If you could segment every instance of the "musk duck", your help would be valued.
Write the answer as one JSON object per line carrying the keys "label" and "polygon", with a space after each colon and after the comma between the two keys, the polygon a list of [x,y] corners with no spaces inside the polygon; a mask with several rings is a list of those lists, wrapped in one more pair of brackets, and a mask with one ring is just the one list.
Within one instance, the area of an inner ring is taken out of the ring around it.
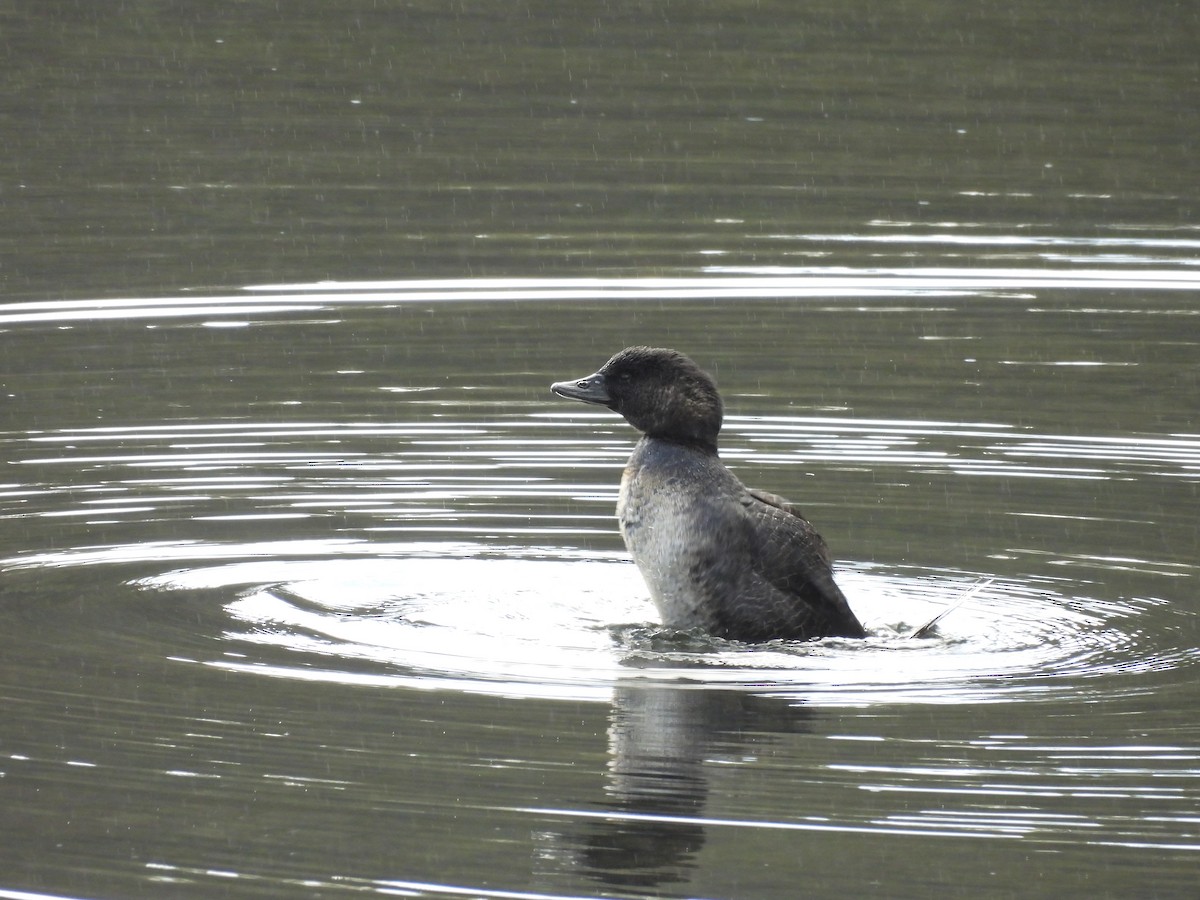
{"label": "musk duck", "polygon": [[674,350],[638,346],[619,351],[596,374],[551,385],[558,396],[604,406],[620,414],[642,434],[623,472],[617,509],[620,532],[667,627],[682,630],[698,629],[718,637],[748,642],[836,637],[862,638],[866,633],[833,578],[830,555],[823,539],[793,505],[776,495],[746,487],[719,459],[717,445],[724,407],[713,379],[688,357]]}

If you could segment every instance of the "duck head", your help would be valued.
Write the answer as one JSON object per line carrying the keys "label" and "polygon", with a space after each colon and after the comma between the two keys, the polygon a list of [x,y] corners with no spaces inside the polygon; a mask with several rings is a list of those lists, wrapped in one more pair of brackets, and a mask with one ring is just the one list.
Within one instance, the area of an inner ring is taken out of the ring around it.
{"label": "duck head", "polygon": [[550,388],[558,396],[604,406],[619,413],[633,426],[649,436],[698,446],[715,452],[723,414],[722,403],[713,379],[689,358],[676,350],[635,346],[617,352],[598,372],[581,379],[553,383]]}

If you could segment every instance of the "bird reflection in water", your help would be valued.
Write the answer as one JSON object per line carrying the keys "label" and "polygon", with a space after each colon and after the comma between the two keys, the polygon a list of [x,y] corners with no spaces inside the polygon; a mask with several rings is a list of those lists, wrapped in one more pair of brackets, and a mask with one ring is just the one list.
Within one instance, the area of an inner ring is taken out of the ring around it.
{"label": "bird reflection in water", "polygon": [[757,696],[741,691],[674,685],[619,686],[615,695],[609,730],[608,780],[605,789],[612,815],[593,819],[580,839],[579,859],[591,877],[611,887],[659,887],[685,882],[706,839],[705,809],[709,793],[708,760],[715,758],[739,758],[756,754],[778,734],[808,731],[810,713],[784,700]]}

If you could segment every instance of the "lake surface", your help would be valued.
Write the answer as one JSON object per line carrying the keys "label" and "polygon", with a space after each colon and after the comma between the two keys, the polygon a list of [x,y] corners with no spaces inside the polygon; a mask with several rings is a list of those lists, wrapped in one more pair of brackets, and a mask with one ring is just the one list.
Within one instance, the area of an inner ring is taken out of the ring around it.
{"label": "lake surface", "polygon": [[[1193,896],[1200,871],[1200,529],[1200,214],[1197,13],[1186,6],[1023,2],[985,11],[948,3],[296,4],[175,2],[104,7],[14,3],[1,14],[6,152],[0,163],[0,705],[0,897],[662,897]],[[745,645],[663,630],[615,529],[615,491],[635,434],[617,415],[552,397],[549,382],[589,373],[632,342],[678,347],[716,376],[727,404],[721,455],[743,480],[798,502],[832,546],[839,582],[870,633],[868,639]],[[911,630],[949,608],[935,635],[913,640]]]}

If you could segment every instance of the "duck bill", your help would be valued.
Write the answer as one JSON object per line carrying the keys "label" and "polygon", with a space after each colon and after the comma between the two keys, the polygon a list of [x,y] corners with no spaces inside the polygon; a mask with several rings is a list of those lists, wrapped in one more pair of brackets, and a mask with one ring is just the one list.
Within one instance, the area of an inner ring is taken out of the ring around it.
{"label": "duck bill", "polygon": [[604,376],[599,372],[583,379],[553,383],[551,389],[554,393],[562,397],[588,403],[609,406],[612,400],[607,388]]}

